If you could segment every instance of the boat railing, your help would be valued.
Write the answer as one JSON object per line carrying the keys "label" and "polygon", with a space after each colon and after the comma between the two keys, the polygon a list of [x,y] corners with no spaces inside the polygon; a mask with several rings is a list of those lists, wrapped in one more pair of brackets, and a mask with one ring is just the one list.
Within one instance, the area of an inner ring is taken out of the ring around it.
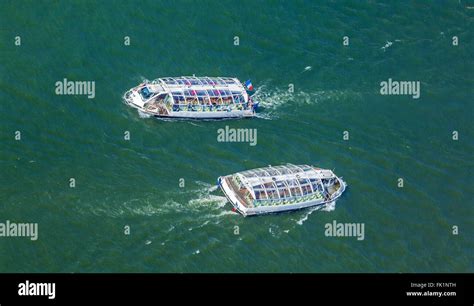
{"label": "boat railing", "polygon": [[[165,82],[162,83],[162,85],[166,86],[171,89],[182,88],[202,87],[203,88],[207,87],[212,86],[212,88],[217,89],[223,88],[227,88],[231,87],[230,84],[173,84],[169,84]],[[235,85],[233,84],[231,84],[231,85]]]}
{"label": "boat railing", "polygon": [[231,85],[243,86],[241,82],[237,78],[223,77],[198,77],[194,76],[169,77],[159,78],[154,80],[154,82],[159,82],[168,86],[210,86],[231,87]]}
{"label": "boat railing", "polygon": [[186,110],[195,111],[225,111],[240,110],[244,110],[248,108],[243,104],[231,104],[225,105],[193,104],[173,104],[172,107],[173,111],[188,111]]}
{"label": "boat railing", "polygon": [[197,100],[194,100],[187,103],[173,103],[173,105],[184,106],[192,105],[199,106],[220,106],[239,105],[244,105],[248,103],[246,102],[241,102],[235,101],[232,103],[225,104],[223,103],[219,104],[207,103],[197,103],[195,104],[192,102]]}
{"label": "boat railing", "polygon": [[322,199],[323,197],[319,191],[316,191],[310,194],[300,195],[298,195],[282,198],[266,199],[259,199],[253,200],[254,207],[255,206],[265,205],[267,203],[273,203],[277,205],[296,203],[297,203],[301,202],[305,200],[318,199]]}

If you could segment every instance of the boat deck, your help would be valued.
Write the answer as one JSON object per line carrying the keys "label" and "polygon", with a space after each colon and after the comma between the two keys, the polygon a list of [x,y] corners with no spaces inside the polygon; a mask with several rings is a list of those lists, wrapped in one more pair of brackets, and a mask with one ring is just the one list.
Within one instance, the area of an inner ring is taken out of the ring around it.
{"label": "boat deck", "polygon": [[234,191],[237,198],[245,207],[253,207],[253,203],[252,205],[245,197],[245,193],[246,189],[244,188],[239,188],[235,183],[231,177],[227,177],[223,178],[225,179],[229,187],[231,187],[233,191]]}

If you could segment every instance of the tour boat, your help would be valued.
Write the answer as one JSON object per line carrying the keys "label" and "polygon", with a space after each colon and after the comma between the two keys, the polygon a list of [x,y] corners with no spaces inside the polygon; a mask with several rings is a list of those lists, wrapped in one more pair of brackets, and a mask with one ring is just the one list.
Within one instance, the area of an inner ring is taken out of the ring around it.
{"label": "tour boat", "polygon": [[126,104],[137,109],[143,113],[156,117],[165,118],[208,119],[217,119],[251,117],[255,116],[255,112],[258,104],[253,101],[250,94],[253,89],[250,79],[243,85],[238,79],[229,77],[174,77],[159,78],[152,81],[145,81],[139,85],[131,89],[124,94],[124,99]]}
{"label": "tour boat", "polygon": [[280,212],[300,209],[315,206],[321,206],[333,202],[340,197],[346,188],[347,184],[330,170],[323,169],[307,165],[299,165],[287,164],[279,166],[270,166],[236,173],[224,176],[218,178],[218,184],[227,198],[236,210],[245,216]]}

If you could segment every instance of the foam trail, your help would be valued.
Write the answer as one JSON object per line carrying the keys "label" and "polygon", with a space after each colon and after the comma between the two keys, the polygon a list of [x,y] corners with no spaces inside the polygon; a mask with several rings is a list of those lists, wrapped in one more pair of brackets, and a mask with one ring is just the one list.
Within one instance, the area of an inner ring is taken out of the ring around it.
{"label": "foam trail", "polygon": [[227,202],[227,197],[209,194],[214,191],[217,190],[217,186],[202,182],[197,181],[196,183],[203,187],[196,191],[198,196],[187,203],[192,206],[207,206],[211,205],[217,208],[221,208],[225,206]]}
{"label": "foam trail", "polygon": [[324,206],[323,206],[321,210],[324,211],[331,212],[329,211],[334,211],[336,207],[336,203],[337,202],[333,201],[328,203]]}
{"label": "foam trail", "polygon": [[382,51],[383,49],[385,53],[386,49],[393,45],[393,42],[389,41],[387,41],[385,45],[382,47],[381,46]]}
{"label": "foam trail", "polygon": [[257,118],[267,120],[272,120],[272,116],[270,114],[262,113],[258,113],[254,116]]}
{"label": "foam trail", "polygon": [[231,210],[224,210],[226,211],[222,211],[217,215],[214,216],[217,217],[221,217],[231,215],[238,215],[240,214]]}
{"label": "foam trail", "polygon": [[[346,95],[346,93],[342,91],[332,90],[324,90],[311,92],[299,91],[291,92],[286,88],[278,88],[270,89],[264,84],[258,88],[253,97],[254,100],[259,102],[259,104],[262,108],[262,112],[257,115],[259,117],[265,119],[270,119],[278,118],[279,109],[288,105],[295,106],[316,104],[323,101],[332,100],[336,101],[340,98]],[[353,93],[354,97],[357,93]]]}
{"label": "foam trail", "polygon": [[201,194],[202,193],[210,193],[216,191],[218,188],[218,186],[213,184],[210,184],[206,182],[196,181],[195,183],[203,188],[200,189]]}
{"label": "foam trail", "polygon": [[140,118],[150,118],[151,116],[151,115],[141,112],[143,111],[137,110],[138,113]]}
{"label": "foam trail", "polygon": [[295,222],[299,225],[303,225],[303,224],[313,212],[320,209],[320,207],[316,206],[317,207],[312,207],[308,209],[308,210],[303,216],[303,217],[296,221],[298,222]]}
{"label": "foam trail", "polygon": [[201,196],[196,199],[193,199],[189,201],[190,206],[191,205],[198,206],[207,206],[211,205],[216,207],[217,208],[221,208],[225,206],[227,202],[227,198],[222,196],[209,195],[205,196]]}
{"label": "foam trail", "polygon": [[312,66],[306,66],[302,72],[300,73],[308,72],[306,71],[311,71],[312,70]]}
{"label": "foam trail", "polygon": [[216,185],[211,185],[213,186],[209,187],[208,191],[211,192],[213,192],[217,190],[218,188],[218,186]]}
{"label": "foam trail", "polygon": [[[217,214],[222,212],[222,208],[227,204],[227,197],[220,195],[215,195],[210,193],[217,190],[218,186],[197,181],[198,188],[187,191],[182,191],[189,196],[188,201],[179,202],[172,200],[166,200],[158,199],[154,193],[144,194],[138,198],[130,199],[118,205],[108,206],[110,205],[93,205],[86,210],[82,209],[78,209],[78,213],[91,213],[98,216],[105,216],[115,218],[132,215],[133,216],[144,216],[151,217],[151,216],[181,213],[188,213],[191,211],[200,213],[203,217],[207,214],[202,214],[203,210],[212,218]],[[174,225],[167,230],[170,232],[174,230]]]}
{"label": "foam trail", "polygon": [[319,210],[328,212],[333,211],[334,211],[336,206],[336,202],[334,201],[333,201],[321,206],[317,206],[309,208],[309,209],[303,216],[303,217],[296,221],[298,222],[295,222],[299,225],[303,225],[303,224],[313,212]]}

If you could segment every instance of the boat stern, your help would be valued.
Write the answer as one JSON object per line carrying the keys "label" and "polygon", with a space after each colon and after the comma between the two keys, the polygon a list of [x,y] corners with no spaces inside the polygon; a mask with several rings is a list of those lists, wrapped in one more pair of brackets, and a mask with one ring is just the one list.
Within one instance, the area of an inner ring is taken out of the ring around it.
{"label": "boat stern", "polygon": [[252,107],[254,112],[257,112],[259,109],[259,104],[258,100],[256,103],[254,100]]}
{"label": "boat stern", "polygon": [[236,210],[244,216],[247,216],[247,212],[248,208],[241,203],[237,198],[234,192],[226,179],[227,177],[223,176],[225,177],[219,177],[217,181],[218,186],[222,191],[228,200],[235,209]]}

